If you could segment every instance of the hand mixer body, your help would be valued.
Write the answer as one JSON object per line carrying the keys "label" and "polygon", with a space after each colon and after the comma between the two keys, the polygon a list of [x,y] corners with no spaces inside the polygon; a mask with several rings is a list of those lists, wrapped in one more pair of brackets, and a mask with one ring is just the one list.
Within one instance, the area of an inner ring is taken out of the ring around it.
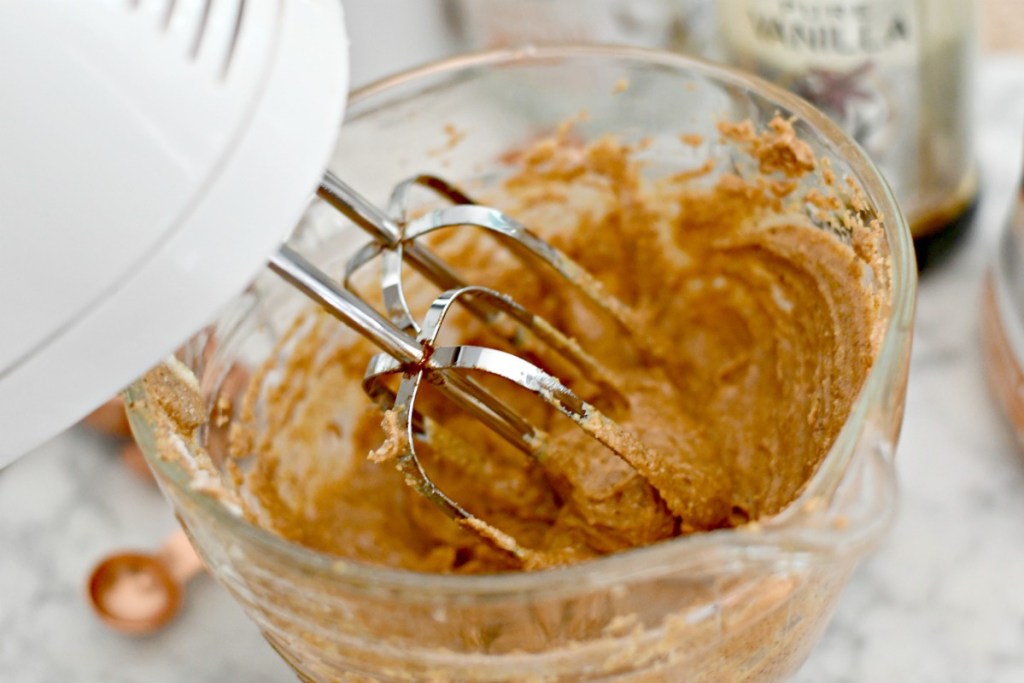
{"label": "hand mixer body", "polygon": [[55,0],[16,0],[0,10],[0,111],[0,321],[0,467],[61,430],[147,369],[215,316],[221,306],[243,289],[295,225],[324,170],[343,113],[348,77],[347,44],[338,0],[96,0],[68,3]]}

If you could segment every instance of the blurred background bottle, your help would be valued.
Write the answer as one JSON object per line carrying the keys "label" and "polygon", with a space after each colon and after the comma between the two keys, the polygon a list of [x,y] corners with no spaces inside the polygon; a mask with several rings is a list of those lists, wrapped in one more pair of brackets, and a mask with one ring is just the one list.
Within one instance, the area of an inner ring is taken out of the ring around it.
{"label": "blurred background bottle", "polygon": [[1022,164],[1015,201],[993,257],[984,286],[982,301],[982,342],[987,375],[990,387],[999,401],[1014,430],[1019,446],[1024,448],[1024,164]]}
{"label": "blurred background bottle", "polygon": [[828,114],[868,151],[891,184],[911,225],[921,267],[946,253],[968,227],[977,201],[978,179],[974,158],[971,91],[977,45],[977,7],[972,0],[448,0],[449,21],[465,50],[529,43],[576,42],[620,43],[678,50],[755,72],[807,98]]}
{"label": "blurred background bottle", "polygon": [[972,120],[972,83],[977,45],[976,6],[970,0],[716,0],[714,26],[720,37],[704,55],[762,75],[805,97],[828,114],[865,148],[891,183],[912,228],[921,266],[939,256],[967,229],[977,199],[978,179],[974,156]]}
{"label": "blurred background bottle", "polygon": [[710,15],[712,2],[688,0],[448,0],[448,14],[462,40],[462,47],[470,51],[530,43],[539,44],[605,43],[665,48],[676,48],[697,38],[681,35],[691,25],[707,26],[707,22],[699,20]]}

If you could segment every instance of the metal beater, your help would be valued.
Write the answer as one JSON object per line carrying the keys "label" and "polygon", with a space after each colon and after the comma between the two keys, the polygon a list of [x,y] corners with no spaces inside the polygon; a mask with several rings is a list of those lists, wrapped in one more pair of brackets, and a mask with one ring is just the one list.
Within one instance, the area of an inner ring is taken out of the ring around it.
{"label": "metal beater", "polygon": [[[436,486],[421,466],[416,450],[416,440],[425,436],[424,417],[415,409],[416,397],[424,379],[518,449],[535,458],[543,452],[547,436],[466,373],[473,370],[504,378],[541,398],[632,465],[644,446],[545,370],[518,356],[495,348],[469,345],[437,346],[438,336],[453,305],[459,301],[477,316],[491,322],[503,314],[524,327],[607,393],[622,398],[602,366],[568,337],[503,293],[467,283],[418,239],[442,229],[460,227],[482,228],[493,234],[519,257],[543,262],[581,292],[625,331],[630,329],[632,312],[584,269],[501,211],[476,204],[465,194],[439,177],[421,175],[396,186],[385,214],[332,174],[326,173],[317,194],[373,238],[349,260],[343,282],[335,281],[286,245],[269,259],[271,269],[384,352],[371,358],[362,385],[400,427],[388,438],[398,438],[396,464],[408,483],[463,526],[473,530],[494,545],[523,559],[530,553],[509,536],[476,517]],[[402,280],[402,262],[408,263],[444,291],[433,301],[420,325],[414,320],[407,303]],[[352,277],[358,269],[379,257],[383,300],[389,317],[382,315],[352,290]],[[407,216],[407,197],[414,186],[430,188],[448,203],[411,220]],[[397,393],[384,384],[386,376],[401,374]]]}

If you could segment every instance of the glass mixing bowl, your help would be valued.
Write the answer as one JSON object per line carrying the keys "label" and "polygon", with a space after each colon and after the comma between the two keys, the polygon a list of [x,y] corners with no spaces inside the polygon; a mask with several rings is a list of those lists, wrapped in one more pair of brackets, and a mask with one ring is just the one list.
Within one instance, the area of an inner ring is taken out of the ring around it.
{"label": "glass mixing bowl", "polygon": [[[887,528],[894,504],[893,451],[902,421],[916,279],[908,230],[889,189],[864,153],[825,117],[794,96],[749,76],[675,55],[631,48],[533,48],[466,56],[390,78],[353,94],[331,169],[374,201],[383,203],[394,183],[415,173],[430,172],[477,187],[495,182],[491,170],[508,150],[522,146],[572,115],[587,111],[574,133],[587,140],[610,131],[634,139],[651,137],[658,173],[697,168],[710,155],[729,168],[729,150],[719,143],[715,123],[723,119],[764,125],[777,113],[793,118],[798,134],[843,177],[848,176],[862,187],[867,211],[883,220],[888,273],[876,284],[889,292],[881,351],[838,438],[799,497],[775,517],[739,528],[693,535],[567,567],[536,572],[470,576],[432,575],[366,565],[306,549],[251,524],[211,486],[224,464],[194,445],[223,439],[220,395],[238,396],[245,375],[266,358],[305,300],[268,274],[260,277],[216,323],[188,343],[178,356],[196,377],[203,404],[197,430],[154,409],[161,399],[141,381],[126,391],[132,425],[158,480],[212,574],[237,598],[274,648],[308,681],[778,681],[794,673],[817,641],[850,574]],[[314,201],[291,243],[335,274],[361,238],[331,210]],[[697,148],[676,144],[672,153],[658,153],[660,138],[676,139],[680,132],[702,134],[708,143]]]}

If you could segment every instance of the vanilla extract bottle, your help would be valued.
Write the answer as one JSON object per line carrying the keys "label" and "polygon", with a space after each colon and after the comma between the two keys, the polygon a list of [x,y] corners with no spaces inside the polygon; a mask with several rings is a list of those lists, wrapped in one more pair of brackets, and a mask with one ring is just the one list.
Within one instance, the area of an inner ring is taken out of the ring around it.
{"label": "vanilla extract bottle", "polygon": [[713,33],[720,38],[707,44],[704,55],[764,76],[811,101],[843,127],[871,156],[890,183],[909,221],[921,268],[946,253],[969,226],[977,200],[978,177],[974,159],[972,123],[972,79],[977,43],[976,3],[966,0],[715,0]]}

